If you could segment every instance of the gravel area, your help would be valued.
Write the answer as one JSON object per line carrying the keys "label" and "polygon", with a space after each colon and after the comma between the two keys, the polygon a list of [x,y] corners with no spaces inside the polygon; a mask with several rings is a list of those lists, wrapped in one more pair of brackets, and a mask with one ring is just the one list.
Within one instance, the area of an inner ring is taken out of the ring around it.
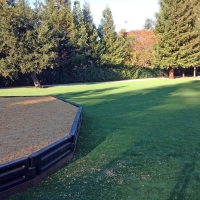
{"label": "gravel area", "polygon": [[6,97],[4,98],[0,97],[0,164],[13,160],[27,156],[56,141],[64,137],[69,134],[74,119],[77,112],[78,108],[70,104],[57,99],[53,97]]}

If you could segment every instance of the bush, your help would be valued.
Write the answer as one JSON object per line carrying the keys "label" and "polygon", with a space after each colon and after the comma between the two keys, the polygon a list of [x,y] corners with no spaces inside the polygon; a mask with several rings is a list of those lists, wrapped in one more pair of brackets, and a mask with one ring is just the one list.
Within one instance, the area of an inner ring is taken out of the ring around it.
{"label": "bush", "polygon": [[[64,68],[47,69],[42,72],[42,73],[37,76],[39,80],[42,85],[55,84],[77,83],[92,82],[117,81],[120,80],[134,79],[145,78],[162,77],[166,77],[168,76],[166,71],[159,69],[154,69],[134,67],[114,67],[110,68],[106,67],[101,67],[89,66],[91,67],[86,67],[70,69]],[[31,85],[33,84],[31,79],[29,75],[20,75],[17,79],[12,82],[11,80],[3,78],[0,78],[1,86],[1,87],[6,86],[12,86]]]}

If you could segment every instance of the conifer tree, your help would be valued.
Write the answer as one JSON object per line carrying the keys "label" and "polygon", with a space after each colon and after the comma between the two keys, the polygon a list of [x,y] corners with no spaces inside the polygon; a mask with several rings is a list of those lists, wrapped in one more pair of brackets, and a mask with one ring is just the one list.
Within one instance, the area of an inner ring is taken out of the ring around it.
{"label": "conifer tree", "polygon": [[[7,35],[4,35],[3,42],[1,45],[1,51],[4,55],[0,59],[0,63],[2,67],[0,72],[4,77],[10,76],[12,77],[14,73],[20,72],[24,74],[31,74],[32,79],[36,87],[40,87],[40,83],[37,79],[36,74],[41,72],[43,68],[44,69],[50,65],[55,58],[55,53],[53,50],[57,44],[55,38],[54,29],[52,29],[51,24],[41,14],[39,19],[38,16],[35,12],[35,15],[33,11],[24,0],[20,0],[12,7],[8,7],[5,13],[5,17],[7,17],[6,26],[4,29]],[[9,17],[10,13],[12,13],[11,17]]]}
{"label": "conifer tree", "polygon": [[180,68],[180,67],[184,68],[195,67],[199,65],[200,56],[199,41],[199,37],[198,33],[195,29],[195,21],[196,17],[194,11],[194,9],[191,3],[191,0],[160,0],[160,12],[156,14],[157,21],[155,25],[155,31],[158,36],[158,42],[155,48],[155,54],[153,60],[154,66],[164,69],[170,69],[169,73],[169,77],[172,78],[174,77],[174,68]]}
{"label": "conifer tree", "polygon": [[[199,18],[200,14],[200,4],[199,0],[191,0],[191,6],[192,6],[194,10],[193,13],[194,11],[195,21],[195,30],[198,32],[199,36],[200,39],[200,16]],[[198,67],[194,67],[194,77],[198,76],[197,75]],[[184,76],[184,73],[183,74]]]}
{"label": "conifer tree", "polygon": [[116,34],[114,22],[111,10],[108,5],[103,11],[101,21],[99,25],[98,32],[100,40],[101,45],[100,60],[100,64],[103,66],[111,67],[112,66],[118,66],[122,65],[127,53],[127,44],[124,38],[122,37],[118,37],[117,32]]}
{"label": "conifer tree", "polygon": [[74,32],[73,43],[75,48],[74,51],[72,59],[73,59],[73,63],[72,64],[76,67],[83,67],[87,65],[87,60],[86,56],[88,49],[87,41],[88,39],[88,35],[86,31],[86,27],[84,21],[84,17],[81,9],[80,2],[77,0],[75,0],[73,10],[74,24],[75,29],[73,30]]}
{"label": "conifer tree", "polygon": [[148,30],[149,30],[153,29],[154,25],[154,21],[152,19],[148,18],[146,18],[145,22],[143,27]]}
{"label": "conifer tree", "polygon": [[15,50],[11,47],[16,45],[17,41],[13,30],[12,23],[16,21],[16,18],[14,14],[12,6],[10,6],[10,1],[0,0],[0,75],[4,77],[8,77],[13,78],[11,77],[17,76],[18,69],[16,63],[17,61],[14,55],[15,54]]}
{"label": "conifer tree", "polygon": [[98,33],[95,25],[93,21],[93,17],[91,13],[90,6],[88,2],[85,2],[83,6],[82,13],[83,11],[83,19],[84,21],[87,34],[87,42],[86,40],[87,46],[87,51],[86,55],[87,63],[88,66],[96,66],[98,65],[99,55],[100,48],[100,44],[98,40]]}
{"label": "conifer tree", "polygon": [[198,0],[191,0],[191,6],[193,7],[195,16],[196,17],[195,19],[195,23],[196,31],[197,29],[200,34],[200,1]]}
{"label": "conifer tree", "polygon": [[69,0],[51,1],[47,0],[47,7],[45,10],[45,15],[51,23],[55,31],[55,36],[53,37],[57,38],[57,46],[55,50],[56,52],[56,59],[54,64],[59,70],[62,75],[63,71],[67,70],[72,67],[72,65],[73,55],[75,51],[75,46],[74,46],[76,34],[75,31],[75,26],[74,21],[73,14],[71,10],[71,1]]}

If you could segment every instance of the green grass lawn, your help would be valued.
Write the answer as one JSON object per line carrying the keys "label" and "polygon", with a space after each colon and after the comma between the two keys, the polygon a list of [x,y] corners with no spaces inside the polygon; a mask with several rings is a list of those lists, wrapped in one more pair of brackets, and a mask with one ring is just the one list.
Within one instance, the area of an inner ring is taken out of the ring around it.
{"label": "green grass lawn", "polygon": [[0,90],[0,96],[54,95],[75,102],[83,106],[83,123],[80,134],[76,151],[73,160],[66,164],[59,170],[40,183],[39,185],[11,198],[13,199],[40,200],[74,199],[79,200],[110,200],[114,199],[123,200],[173,200],[177,199],[182,200],[200,200],[200,80],[182,79],[166,80],[148,80],[128,82],[117,82],[90,84],[70,85],[46,88],[42,89],[28,89],[24,88],[12,89],[4,89]]}

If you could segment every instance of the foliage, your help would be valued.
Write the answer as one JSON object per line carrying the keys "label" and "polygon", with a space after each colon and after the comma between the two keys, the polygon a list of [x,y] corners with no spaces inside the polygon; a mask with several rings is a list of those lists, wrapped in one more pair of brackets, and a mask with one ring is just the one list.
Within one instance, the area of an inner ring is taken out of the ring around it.
{"label": "foliage", "polygon": [[167,76],[166,72],[160,69],[138,68],[140,67],[111,67],[113,68],[107,67],[100,67],[88,66],[90,67],[81,68],[77,68],[61,71],[58,67],[57,70],[53,69],[48,69],[43,72],[39,77],[43,85],[44,84],[55,84],[72,83],[91,82],[95,82],[114,81],[131,79],[148,78],[161,77],[165,77]]}
{"label": "foliage", "polygon": [[[54,29],[50,28],[51,24],[45,19],[45,15],[38,15],[39,11],[35,12],[31,9],[25,1],[20,0],[12,7],[7,6],[9,5],[4,4],[3,8],[5,12],[5,16],[2,20],[7,19],[3,22],[4,26],[1,32],[1,37],[3,38],[1,42],[1,53],[2,55],[0,61],[1,69],[0,74],[5,77],[8,76],[12,77],[14,73],[39,73],[43,69],[49,66],[55,58],[55,54],[53,51],[56,45],[56,42],[54,36]],[[8,13],[10,13],[10,17],[7,18]]]}
{"label": "foliage", "polygon": [[13,9],[12,5],[10,8],[9,2],[8,2],[4,0],[0,0],[0,75],[4,77],[14,77],[12,76],[17,75],[18,70],[17,61],[16,57],[14,57],[15,51],[15,49],[10,47],[17,45],[16,44],[17,42],[14,31],[12,27],[13,27],[12,21],[16,21],[16,14],[14,15]]}
{"label": "foliage", "polygon": [[197,0],[191,0],[191,3],[194,10],[195,18],[195,28],[198,32],[200,36],[200,20],[199,16],[200,14],[200,2]]}
{"label": "foliage", "polygon": [[87,65],[87,60],[86,56],[88,48],[87,43],[88,34],[87,34],[85,25],[84,21],[84,17],[80,6],[80,2],[77,0],[74,3],[73,10],[74,26],[75,24],[73,32],[76,33],[73,35],[75,35],[73,43],[74,47],[73,58],[72,58],[74,62],[71,64],[75,67],[82,67],[86,65]]}
{"label": "foliage", "polygon": [[56,30],[55,31],[54,37],[57,41],[57,46],[55,49],[56,55],[56,59],[54,63],[55,69],[55,71],[59,70],[56,68],[71,68],[71,66],[74,60],[73,56],[75,51],[75,48],[74,43],[76,37],[74,20],[72,11],[71,10],[71,2],[69,1],[64,0],[60,1],[56,1],[50,0],[52,1],[46,1],[46,8],[44,12],[46,16],[46,18],[50,21],[52,25],[52,29]]}
{"label": "foliage", "polygon": [[143,27],[148,30],[150,30],[154,28],[154,23],[155,23],[152,19],[148,18],[146,18],[145,23]]}
{"label": "foliage", "polygon": [[114,66],[121,66],[128,53],[127,49],[128,45],[124,37],[118,36],[115,30],[114,20],[113,19],[111,10],[107,5],[106,8],[103,10],[101,22],[99,25],[98,30],[101,46],[100,62],[101,66],[105,66],[109,67]]}
{"label": "foliage", "polygon": [[196,16],[193,5],[192,5],[190,0],[160,0],[160,7],[161,7],[160,11],[156,16],[157,19],[155,27],[155,31],[158,36],[158,42],[155,48],[155,53],[153,61],[155,66],[161,68],[177,68],[181,67],[184,68],[188,68],[192,66],[195,67],[199,65],[200,57],[200,47],[199,49],[200,42],[198,33],[195,29],[195,24]]}
{"label": "foliage", "polygon": [[99,63],[100,45],[98,37],[98,33],[95,25],[93,21],[92,12],[91,14],[90,6],[88,2],[84,2],[82,11],[83,15],[83,20],[85,24],[85,29],[87,33],[87,41],[86,39],[87,47],[86,57],[87,61],[87,66],[98,66],[99,64]]}
{"label": "foliage", "polygon": [[157,41],[157,37],[153,31],[154,30],[141,29],[143,30],[134,30],[127,33],[127,34],[129,38],[132,37],[131,39],[130,50],[134,56],[131,63],[133,66],[144,67],[149,67],[151,64],[151,59],[153,52],[153,45],[155,45]]}
{"label": "foliage", "polygon": [[[70,0],[45,0],[43,3],[39,0],[35,0],[34,6],[30,7],[28,3],[24,0],[0,0],[0,80],[1,86],[15,85],[24,83],[29,84],[28,78],[31,75],[35,85],[55,83],[84,82],[98,81],[119,80],[146,77],[158,76],[157,72],[161,69],[167,69],[171,67],[185,67],[198,66],[200,54],[199,47],[200,25],[198,16],[199,12],[200,4],[197,0],[160,0],[161,9],[157,16],[157,20],[154,34],[152,29],[153,23],[152,19],[147,19],[145,23],[146,29],[127,32],[123,29],[120,33],[116,33],[114,21],[111,10],[108,5],[103,11],[101,21],[97,30],[94,23],[89,3],[85,2],[82,9],[79,0],[75,0],[72,8]],[[140,69],[150,67],[154,69]]]}

